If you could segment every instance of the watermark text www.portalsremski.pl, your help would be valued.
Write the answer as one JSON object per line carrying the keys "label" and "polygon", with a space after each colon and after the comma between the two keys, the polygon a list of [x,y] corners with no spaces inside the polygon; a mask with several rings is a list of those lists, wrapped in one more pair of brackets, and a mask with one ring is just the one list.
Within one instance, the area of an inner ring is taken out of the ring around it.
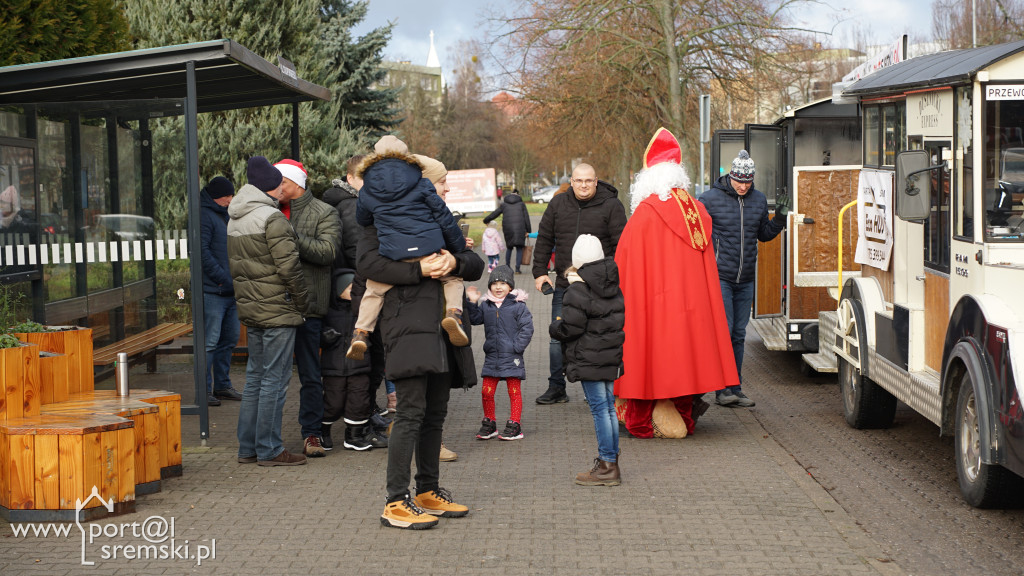
{"label": "watermark text www.portalsremski.pl", "polygon": [[[146,560],[193,561],[200,567],[204,561],[216,559],[216,540],[212,538],[208,544],[192,543],[188,540],[178,541],[175,537],[175,518],[167,519],[161,516],[150,516],[141,522],[105,523],[93,523],[83,526],[79,520],[81,511],[92,498],[97,498],[109,512],[113,512],[114,499],[104,500],[98,493],[97,487],[93,487],[92,493],[84,502],[76,499],[76,519],[75,523],[28,523],[12,524],[12,529],[15,537],[45,537],[52,536],[70,538],[76,528],[81,537],[81,565],[95,565],[96,560]],[[135,538],[135,543],[112,543],[114,537],[120,540]]]}

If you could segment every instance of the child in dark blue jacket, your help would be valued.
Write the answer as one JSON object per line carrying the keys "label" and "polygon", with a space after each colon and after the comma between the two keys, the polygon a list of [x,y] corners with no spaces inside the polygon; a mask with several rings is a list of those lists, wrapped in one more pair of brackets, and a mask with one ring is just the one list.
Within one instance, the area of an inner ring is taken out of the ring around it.
{"label": "child in dark blue jacket", "polygon": [[[498,435],[502,440],[517,440],[523,437],[521,422],[522,403],[521,384],[526,375],[524,353],[534,333],[532,316],[525,303],[528,295],[524,291],[515,289],[514,274],[510,266],[500,265],[492,271],[488,280],[488,292],[483,295],[474,287],[467,288],[467,295],[470,301],[468,312],[471,324],[485,326],[485,361],[481,372],[484,415],[481,428],[476,437],[483,441]],[[510,399],[511,413],[503,432],[498,434],[495,418],[495,393],[499,379],[505,379]]]}
{"label": "child in dark blue jacket", "polygon": [[[429,170],[447,172],[441,162],[430,158],[410,154],[406,143],[388,134],[375,145],[375,152],[364,158],[356,173],[364,180],[356,204],[356,220],[360,226],[376,226],[380,255],[395,261],[416,262],[431,258],[443,249],[453,253],[463,251],[466,241],[451,212],[425,173]],[[383,305],[383,299],[391,285],[368,279],[347,358],[361,360]],[[462,303],[464,292],[462,278],[449,274],[438,278],[443,285],[446,313],[441,323],[453,346],[466,346],[470,343],[462,327]]]}

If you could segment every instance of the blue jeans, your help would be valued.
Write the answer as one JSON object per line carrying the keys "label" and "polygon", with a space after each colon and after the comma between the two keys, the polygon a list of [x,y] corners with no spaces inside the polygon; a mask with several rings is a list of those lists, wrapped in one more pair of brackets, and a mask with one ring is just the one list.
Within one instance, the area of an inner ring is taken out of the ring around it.
{"label": "blue jeans", "polygon": [[[556,387],[564,390],[566,385],[564,373],[564,364],[563,360],[561,342],[552,338],[549,347],[549,387]],[[561,316],[563,298],[566,290],[563,288],[555,288],[552,298],[551,320],[553,322],[556,318]]]}
{"label": "blue jeans", "polygon": [[615,409],[615,400],[612,381],[589,381],[585,380],[581,382],[593,417],[598,446],[598,454],[600,459],[607,462],[616,462],[619,449],[619,434],[618,421]]}
{"label": "blue jeans", "polygon": [[281,431],[284,405],[290,377],[296,331],[295,327],[264,328],[248,328],[248,349],[249,355],[246,371],[246,383],[242,393],[237,430],[239,445],[238,457],[251,457],[255,454],[259,460],[272,460],[284,451]]}
{"label": "blue jeans", "polygon": [[513,246],[508,246],[506,253],[506,265],[514,268],[516,272],[520,272],[523,253],[523,246],[518,246],[514,247],[515,249],[516,259],[513,267],[511,263],[512,256],[513,250]]}
{"label": "blue jeans", "polygon": [[295,355],[300,384],[299,422],[303,439],[312,436],[320,436],[323,417],[324,401],[320,359],[320,335],[322,323],[322,318],[307,318],[303,325],[296,326]]}
{"label": "blue jeans", "polygon": [[[751,310],[754,294],[754,281],[736,283],[725,280],[720,280],[726,316],[738,374],[742,385],[742,366],[746,328],[751,315]],[[740,385],[731,389],[740,390]]]}
{"label": "blue jeans", "polygon": [[205,348],[207,367],[206,381],[208,395],[215,390],[231,389],[230,372],[231,356],[239,338],[240,330],[235,297],[204,293],[204,312]]}
{"label": "blue jeans", "polygon": [[491,271],[499,265],[500,255],[487,255],[488,261],[488,270]]}

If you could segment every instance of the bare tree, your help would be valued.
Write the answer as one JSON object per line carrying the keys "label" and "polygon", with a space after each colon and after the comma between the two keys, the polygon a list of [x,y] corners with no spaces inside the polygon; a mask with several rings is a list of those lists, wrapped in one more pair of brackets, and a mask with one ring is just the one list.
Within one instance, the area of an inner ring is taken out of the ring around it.
{"label": "bare tree", "polygon": [[974,27],[973,16],[977,21],[977,46],[986,46],[1018,40],[1024,36],[1024,3],[1020,0],[977,0],[976,7],[972,17],[971,3],[957,0],[935,0],[933,4],[933,34],[936,40],[944,42],[949,49],[971,48]]}
{"label": "bare tree", "polygon": [[778,58],[800,39],[792,37],[799,31],[787,25],[786,14],[802,0],[781,0],[772,6],[761,0],[634,0],[626,3],[607,0],[553,0],[546,2],[519,2],[514,16],[501,18],[495,42],[511,57],[503,63],[512,77],[511,84],[524,98],[538,105],[534,108],[535,123],[546,126],[562,147],[616,172],[620,181],[627,179],[655,127],[665,125],[681,139],[687,158],[695,160],[697,95],[719,90],[738,107],[756,105],[760,80],[776,80],[778,70],[792,68],[796,62]]}

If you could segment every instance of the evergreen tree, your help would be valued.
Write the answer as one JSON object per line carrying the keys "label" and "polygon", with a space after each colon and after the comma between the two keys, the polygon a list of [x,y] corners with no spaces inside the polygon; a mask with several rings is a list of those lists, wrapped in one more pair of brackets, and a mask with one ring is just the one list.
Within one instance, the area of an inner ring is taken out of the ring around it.
{"label": "evergreen tree", "polygon": [[322,48],[325,54],[326,74],[323,85],[331,87],[337,113],[331,115],[338,120],[338,125],[351,129],[363,131],[372,141],[391,131],[398,123],[398,89],[372,88],[386,77],[386,72],[381,66],[383,50],[390,39],[392,25],[376,28],[358,40],[352,38],[351,30],[366,17],[369,1],[325,0],[323,4]]}
{"label": "evergreen tree", "polygon": [[115,5],[115,0],[0,0],[0,29],[3,33],[0,37],[0,66],[30,63],[93,55],[123,50],[129,45],[128,28],[124,15]]}
{"label": "evergreen tree", "polygon": [[[390,27],[380,27],[356,42],[351,37],[351,28],[365,17],[368,3],[336,0],[121,0],[132,32],[139,48],[231,38],[274,64],[279,56],[294,62],[299,77],[330,89],[333,100],[326,102],[308,102],[300,105],[300,126],[301,158],[309,173],[308,189],[318,193],[328,186],[331,179],[342,176],[346,159],[363,149],[392,123],[394,95],[390,90],[372,90],[369,85],[379,79],[380,54],[390,35]],[[200,181],[219,175],[225,175],[239,186],[245,182],[246,158],[262,154],[273,162],[290,156],[291,105],[286,105],[202,114],[199,121]],[[171,167],[182,165],[171,156],[166,170],[158,171],[158,206],[161,190],[169,198],[179,197],[185,178]],[[159,130],[165,137],[178,128],[165,120]]]}

